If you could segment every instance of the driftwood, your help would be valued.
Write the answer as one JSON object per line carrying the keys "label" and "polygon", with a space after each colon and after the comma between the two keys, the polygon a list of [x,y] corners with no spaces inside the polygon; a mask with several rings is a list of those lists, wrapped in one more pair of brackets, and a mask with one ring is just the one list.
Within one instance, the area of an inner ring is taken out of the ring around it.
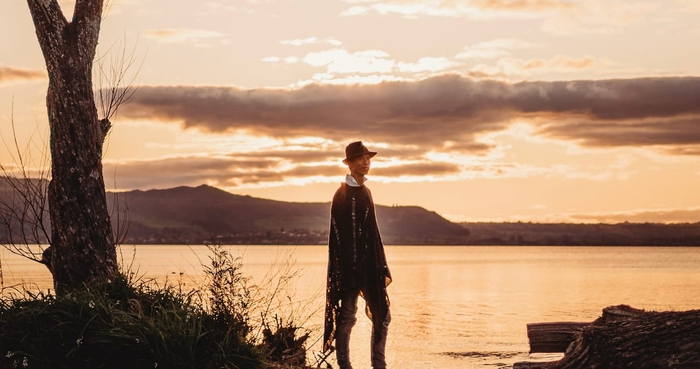
{"label": "driftwood", "polygon": [[565,352],[567,348],[575,339],[575,334],[581,331],[582,328],[591,324],[591,322],[548,322],[546,323],[535,323],[527,324],[527,332],[530,348],[530,353],[552,353]]}
{"label": "driftwood", "polygon": [[666,368],[693,369],[700,368],[700,310],[676,312],[649,312],[624,305],[605,308],[601,317],[583,328],[575,336],[575,340],[570,344],[561,360],[548,363],[515,363],[514,369],[532,368],[553,369],[592,369],[615,368],[654,369]]}

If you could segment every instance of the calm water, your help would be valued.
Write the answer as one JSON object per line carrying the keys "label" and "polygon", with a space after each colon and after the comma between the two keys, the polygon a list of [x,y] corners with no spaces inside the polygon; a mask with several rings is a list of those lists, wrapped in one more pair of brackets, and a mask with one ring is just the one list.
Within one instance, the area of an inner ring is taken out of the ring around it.
{"label": "calm water", "polygon": [[[602,308],[612,305],[625,304],[649,310],[683,310],[700,308],[700,248],[619,247],[461,247],[387,246],[386,251],[394,281],[389,287],[393,320],[387,345],[387,361],[391,368],[505,368],[518,361],[543,361],[555,359],[561,355],[528,355],[526,323],[552,321],[592,321],[600,315]],[[264,281],[266,273],[279,269],[289,260],[293,260],[293,269],[300,271],[295,283],[295,299],[302,302],[304,312],[313,315],[306,327],[315,328],[312,350],[318,351],[321,331],[327,251],[325,246],[227,246],[228,250],[243,257],[244,271],[256,281]],[[122,247],[123,264],[133,264],[131,268],[146,277],[181,282],[195,286],[202,275],[202,264],[209,261],[206,247],[168,246],[150,246]],[[51,286],[50,276],[44,267],[15,257],[2,250],[2,269],[5,287],[23,281],[44,289]],[[351,348],[353,361],[358,368],[368,367],[370,321],[358,312],[358,323],[353,333]]]}

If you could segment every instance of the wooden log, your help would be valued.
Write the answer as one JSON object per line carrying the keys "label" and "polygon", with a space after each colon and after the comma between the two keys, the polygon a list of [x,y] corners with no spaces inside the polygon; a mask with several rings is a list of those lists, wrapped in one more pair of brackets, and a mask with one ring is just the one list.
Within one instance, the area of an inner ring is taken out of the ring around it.
{"label": "wooden log", "polygon": [[691,369],[700,368],[700,310],[669,312],[648,312],[621,305],[605,309],[602,317],[582,329],[561,360],[545,365],[546,369],[593,369],[616,368],[652,369],[666,368]]}
{"label": "wooden log", "polygon": [[517,362],[513,364],[513,369],[545,369],[547,365],[548,365],[555,362]]}
{"label": "wooden log", "polygon": [[594,324],[601,325],[625,320],[631,318],[641,316],[647,313],[645,310],[637,309],[631,307],[627,305],[617,305],[604,308],[602,316],[595,321]]}
{"label": "wooden log", "polygon": [[544,323],[533,323],[527,324],[527,331],[530,347],[530,353],[561,353],[565,352],[567,348],[575,339],[575,335],[584,327],[591,324],[590,322],[548,322]]}

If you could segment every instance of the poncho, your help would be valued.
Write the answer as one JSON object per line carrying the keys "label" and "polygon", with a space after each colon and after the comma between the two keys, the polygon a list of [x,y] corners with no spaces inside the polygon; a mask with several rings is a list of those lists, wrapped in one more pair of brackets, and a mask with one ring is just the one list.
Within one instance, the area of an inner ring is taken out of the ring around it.
{"label": "poncho", "polygon": [[343,183],[335,193],[331,208],[325,316],[324,333],[324,351],[329,350],[335,338],[335,328],[341,300],[341,292],[351,290],[359,290],[366,303],[365,311],[375,326],[379,326],[385,321],[389,307],[389,299],[385,288],[392,282],[376,218],[374,205],[370,190],[365,186],[354,187]]}

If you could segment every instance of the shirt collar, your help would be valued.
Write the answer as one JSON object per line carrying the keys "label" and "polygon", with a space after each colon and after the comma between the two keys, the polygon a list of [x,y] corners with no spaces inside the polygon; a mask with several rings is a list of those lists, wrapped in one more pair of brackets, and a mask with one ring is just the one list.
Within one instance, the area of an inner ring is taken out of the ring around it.
{"label": "shirt collar", "polygon": [[[350,186],[353,187],[361,187],[361,185],[357,183],[357,182],[354,177],[350,174],[347,174],[345,179],[345,183]],[[365,178],[365,182],[367,180],[366,176]]]}

